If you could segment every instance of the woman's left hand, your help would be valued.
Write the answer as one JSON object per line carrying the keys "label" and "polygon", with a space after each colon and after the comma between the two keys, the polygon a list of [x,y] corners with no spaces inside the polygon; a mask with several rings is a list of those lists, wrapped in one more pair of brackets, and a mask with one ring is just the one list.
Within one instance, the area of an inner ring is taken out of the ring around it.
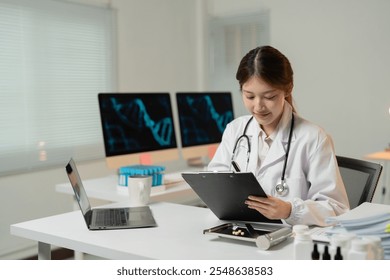
{"label": "woman's left hand", "polygon": [[292,205],[291,207],[291,203],[272,196],[268,196],[267,198],[254,196],[249,196],[245,202],[248,206],[248,208],[256,210],[264,216],[269,219],[286,219],[290,216]]}

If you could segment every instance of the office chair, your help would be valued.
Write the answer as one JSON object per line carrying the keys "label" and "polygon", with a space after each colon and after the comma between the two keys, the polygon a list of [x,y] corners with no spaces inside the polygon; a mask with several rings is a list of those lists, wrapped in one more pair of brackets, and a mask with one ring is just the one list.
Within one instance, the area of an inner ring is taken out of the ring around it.
{"label": "office chair", "polygon": [[351,210],[364,202],[371,202],[373,198],[382,170],[382,165],[375,163],[356,159],[339,156],[336,156],[341,175],[345,186],[349,201]]}

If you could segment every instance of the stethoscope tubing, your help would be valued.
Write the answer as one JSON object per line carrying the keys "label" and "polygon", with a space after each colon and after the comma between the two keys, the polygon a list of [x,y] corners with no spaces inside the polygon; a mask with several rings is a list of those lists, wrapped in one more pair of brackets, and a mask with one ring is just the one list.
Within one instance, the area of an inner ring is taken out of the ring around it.
{"label": "stethoscope tubing", "polygon": [[294,114],[292,114],[291,121],[290,130],[289,135],[287,148],[286,152],[285,159],[282,172],[281,181],[284,182],[285,180],[285,175],[287,164],[289,153],[291,145],[292,136],[294,127]]}
{"label": "stethoscope tubing", "polygon": [[[288,158],[290,150],[294,125],[295,118],[293,113],[292,112],[291,121],[291,122],[289,134],[288,141],[283,168],[281,178],[281,184],[276,185],[276,192],[280,194],[281,194],[287,190],[288,190],[288,187],[286,183],[285,185],[285,174],[287,166]],[[246,134],[248,128],[250,124],[254,117],[252,115],[251,117],[247,122],[244,128],[243,133],[236,141],[233,150],[232,158],[231,161],[233,165],[236,164],[234,161],[235,156],[238,145],[241,140],[241,139],[245,139],[247,142],[247,163],[249,162],[249,158],[251,150],[251,145],[249,137]],[[280,190],[277,188],[279,185],[283,187]]]}

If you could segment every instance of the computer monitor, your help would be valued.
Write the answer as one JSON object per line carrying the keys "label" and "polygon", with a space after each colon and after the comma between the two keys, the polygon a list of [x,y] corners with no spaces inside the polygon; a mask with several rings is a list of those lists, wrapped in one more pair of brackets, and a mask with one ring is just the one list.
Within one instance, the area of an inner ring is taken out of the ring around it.
{"label": "computer monitor", "polygon": [[[221,139],[226,126],[234,117],[231,92],[177,92],[176,97],[178,112],[182,150],[182,154],[183,158],[189,160],[189,163],[195,162],[201,158],[210,158],[214,153]],[[200,165],[204,161],[200,161]]]}
{"label": "computer monitor", "polygon": [[98,97],[107,166],[113,169],[128,165],[137,164],[149,164],[178,159],[179,155],[177,146],[171,104],[170,93],[99,93]]}

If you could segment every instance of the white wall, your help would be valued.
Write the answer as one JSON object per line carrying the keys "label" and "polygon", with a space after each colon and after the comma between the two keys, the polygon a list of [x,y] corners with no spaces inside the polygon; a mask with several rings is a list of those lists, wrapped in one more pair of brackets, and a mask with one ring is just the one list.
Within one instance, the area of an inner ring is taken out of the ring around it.
{"label": "white wall", "polygon": [[[298,107],[304,116],[320,124],[333,136],[337,151],[341,154],[359,158],[369,153],[383,150],[390,141],[390,116],[388,111],[390,104],[390,94],[387,80],[390,73],[389,67],[390,63],[390,19],[387,12],[390,8],[390,2],[378,0],[372,1],[361,0],[357,1],[350,0],[332,1],[314,1],[300,0],[301,5],[310,11],[310,14],[290,4],[282,5],[275,7],[271,23],[273,43],[283,48],[292,59],[295,66],[296,78],[296,85],[295,94]],[[300,19],[290,21],[286,24],[281,24],[281,20],[287,16]]]}
{"label": "white wall", "polygon": [[294,96],[299,113],[306,118],[320,125],[333,137],[338,154],[359,158],[363,158],[366,154],[383,150],[390,142],[390,93],[387,80],[390,73],[390,18],[388,14],[390,2],[385,0],[333,0],[323,1],[319,0],[271,1],[251,0],[239,1],[211,0],[210,5],[211,15],[220,16],[257,10],[266,10],[270,11],[271,44],[283,52],[291,61],[295,75]]}
{"label": "white wall", "polygon": [[[360,158],[369,153],[381,150],[390,142],[390,117],[387,110],[390,105],[390,96],[387,85],[390,61],[390,18],[386,15],[390,8],[390,2],[383,0],[294,0],[267,0],[207,0],[79,0],[86,3],[111,4],[117,11],[118,33],[118,91],[158,91],[199,90],[207,86],[202,83],[208,78],[202,76],[201,68],[206,64],[202,59],[203,33],[203,7],[209,8],[210,14],[221,16],[269,9],[271,22],[271,43],[289,57],[295,71],[295,87],[294,94],[299,112],[308,119],[322,126],[333,136],[337,153]],[[68,181],[62,166],[50,170],[0,177],[0,258],[14,258],[27,255],[26,251],[17,254],[16,250],[34,246],[33,242],[9,235],[9,224],[72,210],[71,197],[54,192],[54,184]],[[79,168],[84,179],[102,176],[110,173],[102,161],[83,163]]]}
{"label": "white wall", "polygon": [[112,6],[117,9],[118,21],[118,79],[120,91],[167,91],[174,92],[180,90],[192,90],[197,87],[198,78],[197,74],[196,49],[196,1],[168,0],[149,0],[145,1],[135,0],[112,0]]}

